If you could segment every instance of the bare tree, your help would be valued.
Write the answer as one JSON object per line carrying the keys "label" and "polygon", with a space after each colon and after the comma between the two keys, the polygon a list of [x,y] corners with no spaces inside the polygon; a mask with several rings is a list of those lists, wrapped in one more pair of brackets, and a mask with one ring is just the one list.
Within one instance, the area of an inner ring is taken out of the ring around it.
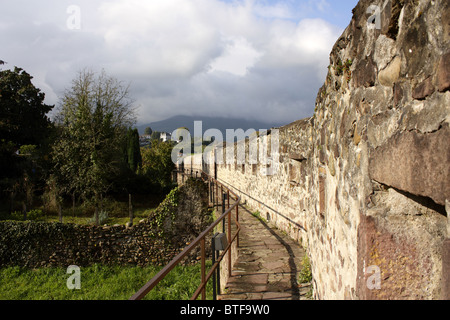
{"label": "bare tree", "polygon": [[129,86],[125,86],[115,78],[109,76],[103,71],[98,75],[87,69],[80,72],[72,83],[72,87],[65,92],[57,119],[60,132],[59,139],[54,148],[53,155],[55,162],[55,173],[58,183],[64,192],[68,194],[76,193],[85,199],[93,201],[96,207],[96,220],[98,224],[98,210],[100,203],[101,195],[108,191],[111,183],[110,178],[120,170],[120,165],[123,161],[123,156],[121,148],[129,127],[135,123],[135,112],[129,94]]}

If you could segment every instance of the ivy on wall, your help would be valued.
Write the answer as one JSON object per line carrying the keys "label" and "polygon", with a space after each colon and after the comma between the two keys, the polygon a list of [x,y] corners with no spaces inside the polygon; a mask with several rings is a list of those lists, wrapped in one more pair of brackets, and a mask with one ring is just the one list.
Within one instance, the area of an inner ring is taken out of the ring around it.
{"label": "ivy on wall", "polygon": [[154,264],[164,265],[170,261],[188,241],[195,239],[201,231],[211,223],[207,205],[208,189],[202,181],[191,179],[185,184],[172,190],[150,218],[129,228],[125,226],[110,226],[106,227],[98,226],[25,221],[0,221],[0,267],[7,266],[23,266],[32,268],[56,266],[68,266],[72,264],[80,266],[90,265],[95,263],[147,265]]}

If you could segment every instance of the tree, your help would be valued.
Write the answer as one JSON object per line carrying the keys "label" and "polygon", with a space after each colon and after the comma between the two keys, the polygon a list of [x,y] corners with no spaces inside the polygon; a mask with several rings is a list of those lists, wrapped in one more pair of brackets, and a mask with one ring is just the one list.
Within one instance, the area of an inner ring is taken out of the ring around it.
{"label": "tree", "polygon": [[150,138],[152,142],[156,140],[158,140],[158,142],[161,138],[161,132],[155,131],[153,131],[151,135],[151,138]]}
{"label": "tree", "polygon": [[131,127],[135,121],[134,111],[127,87],[123,86],[121,82],[103,72],[97,76],[93,71],[84,70],[73,80],[71,89],[67,90],[62,100],[62,105],[57,117],[59,133],[59,138],[53,149],[53,157],[55,164],[55,174],[58,186],[63,193],[76,193],[86,199],[94,202],[96,209],[96,221],[98,224],[98,211],[101,195],[107,192],[115,176],[119,174],[123,163],[123,148],[127,135],[127,128]]}
{"label": "tree", "polygon": [[144,132],[146,136],[147,135],[151,135],[153,133],[153,129],[152,131],[151,127],[146,127]]}
{"label": "tree", "polygon": [[139,134],[137,129],[131,129],[131,127],[128,131],[127,136],[127,162],[130,169],[135,173],[136,173],[139,168],[140,168],[142,164],[142,160],[139,141]]}
{"label": "tree", "polygon": [[171,157],[173,146],[172,142],[162,142],[159,140],[154,140],[152,143],[151,148],[141,148],[142,158],[142,171],[155,185],[161,189],[171,186],[172,182],[172,173],[175,167]]}
{"label": "tree", "polygon": [[[45,94],[32,84],[33,77],[22,69],[15,66],[14,70],[6,70],[0,71],[0,182],[3,190],[7,189],[12,192],[11,196],[13,199],[14,185],[35,183],[38,175],[38,167],[41,166],[44,158],[43,153],[51,135],[53,126],[47,114],[55,107],[44,103]],[[26,152],[20,152],[21,147],[22,151],[29,150]]]}

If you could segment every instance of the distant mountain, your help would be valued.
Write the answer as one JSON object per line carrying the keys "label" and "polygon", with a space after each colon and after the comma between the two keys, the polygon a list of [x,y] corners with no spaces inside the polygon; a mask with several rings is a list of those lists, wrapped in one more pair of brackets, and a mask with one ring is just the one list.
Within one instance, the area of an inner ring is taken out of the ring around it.
{"label": "distant mountain", "polygon": [[212,128],[220,130],[225,138],[226,134],[226,129],[242,129],[245,131],[249,129],[254,129],[257,131],[264,129],[270,129],[286,125],[286,123],[277,123],[279,122],[266,123],[259,121],[241,119],[221,118],[197,116],[176,116],[165,120],[137,126],[140,135],[144,133],[145,128],[150,127],[154,131],[166,132],[171,133],[175,130],[181,127],[185,127],[189,129],[190,133],[194,135],[194,121],[202,121],[202,134],[207,130]]}

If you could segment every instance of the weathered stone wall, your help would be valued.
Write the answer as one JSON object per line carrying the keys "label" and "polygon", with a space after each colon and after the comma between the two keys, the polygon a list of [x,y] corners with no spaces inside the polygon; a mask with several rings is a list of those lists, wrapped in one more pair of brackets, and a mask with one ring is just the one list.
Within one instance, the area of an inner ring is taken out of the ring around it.
{"label": "weathered stone wall", "polygon": [[[258,211],[263,218],[273,222],[295,239],[300,240],[305,231],[308,208],[312,200],[309,191],[311,180],[307,173],[309,169],[310,157],[309,137],[312,135],[310,119],[298,121],[280,129],[279,133],[280,149],[273,151],[279,153],[280,162],[277,168],[260,162],[254,163],[249,163],[248,158],[244,165],[237,162],[237,150],[233,156],[235,161],[231,164],[226,163],[226,150],[223,151],[224,163],[216,166],[218,180],[223,183],[242,196],[242,200],[248,204],[253,210]],[[257,145],[268,144],[268,155],[271,155],[271,134],[258,140]],[[248,139],[245,144],[245,154],[249,156],[249,147],[250,143]],[[276,174],[266,174],[269,169],[276,169]]]}
{"label": "weathered stone wall", "polygon": [[[326,225],[326,233],[330,238],[330,248],[335,244],[335,249],[329,250],[331,260],[339,256],[341,248],[347,246],[349,255],[342,261],[343,269],[337,260],[331,268],[345,272],[340,286],[341,274],[330,277],[318,292],[321,297],[342,297],[372,299],[440,299],[442,272],[442,249],[446,234],[445,199],[450,198],[450,129],[449,61],[450,57],[448,18],[449,1],[360,1],[355,9],[352,21],[332,50],[328,77],[317,98],[315,120],[315,132],[324,132],[316,140],[325,154],[316,167],[325,168],[325,193],[327,218],[334,220]],[[381,8],[381,30],[368,29],[366,9],[373,3]],[[368,266],[377,266],[381,272],[381,290],[371,288],[366,284],[372,274],[367,272]],[[350,68],[341,67],[351,60]],[[332,236],[340,230],[343,236]],[[322,266],[315,266],[316,274]]]}
{"label": "weathered stone wall", "polygon": [[[317,97],[315,114],[312,118],[298,121],[280,128],[279,166],[275,175],[269,176],[262,174],[267,168],[262,164],[240,163],[203,166],[209,173],[236,190],[250,206],[306,246],[311,260],[315,295],[318,299],[438,299],[448,294],[449,252],[447,225],[446,201],[450,201],[450,7],[448,0],[361,0],[354,10],[352,21],[334,46],[330,56],[329,73]],[[381,29],[369,28],[367,8],[372,5],[379,6]]]}
{"label": "weathered stone wall", "polygon": [[71,265],[86,266],[96,263],[113,264],[121,265],[126,264],[145,265],[158,264],[163,265],[169,262],[171,258],[178,253],[174,248],[170,248],[167,242],[162,239],[155,239],[152,227],[145,223],[141,223],[128,229],[124,226],[106,227],[89,226],[70,224],[26,222],[0,222],[0,229],[2,234],[0,252],[0,266],[22,266],[30,268],[51,267],[67,267]]}
{"label": "weathered stone wall", "polygon": [[203,158],[202,154],[195,154],[184,159],[184,169],[191,172],[194,178],[197,174],[199,178],[202,171],[202,162],[203,164],[202,158]]}

